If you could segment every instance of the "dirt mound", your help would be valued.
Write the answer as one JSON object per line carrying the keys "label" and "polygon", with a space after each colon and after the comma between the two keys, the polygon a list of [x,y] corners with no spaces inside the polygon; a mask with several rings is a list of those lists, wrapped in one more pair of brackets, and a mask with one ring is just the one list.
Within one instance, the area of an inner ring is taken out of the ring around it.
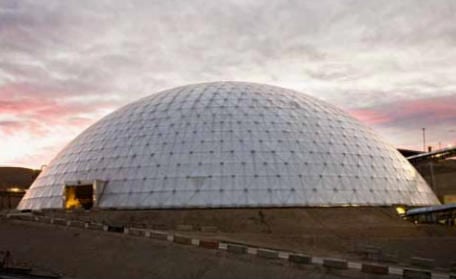
{"label": "dirt mound", "polygon": [[0,189],[11,187],[28,188],[33,182],[40,172],[39,170],[35,170],[26,168],[16,167],[0,167]]}
{"label": "dirt mound", "polygon": [[174,229],[180,225],[191,225],[196,231],[205,226],[215,226],[220,232],[239,233],[251,233],[315,235],[337,235],[349,237],[355,231],[371,236],[382,235],[408,235],[416,233],[413,224],[403,221],[396,213],[393,207],[342,207],[340,208],[276,208],[242,209],[238,208],[228,209],[183,209],[161,210],[103,210],[81,211],[46,211],[47,215],[87,221],[93,220],[110,224],[118,224],[137,227],[146,227],[158,229]]}

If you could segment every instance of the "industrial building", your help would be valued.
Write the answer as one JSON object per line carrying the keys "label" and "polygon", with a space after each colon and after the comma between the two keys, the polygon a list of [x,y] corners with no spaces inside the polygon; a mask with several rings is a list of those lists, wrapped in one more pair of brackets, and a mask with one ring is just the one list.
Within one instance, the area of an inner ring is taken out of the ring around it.
{"label": "industrial building", "polygon": [[454,159],[456,156],[456,147],[450,147],[438,150],[420,154],[414,156],[408,157],[409,160],[412,164],[423,177],[442,203],[447,204],[456,203],[456,160]]}

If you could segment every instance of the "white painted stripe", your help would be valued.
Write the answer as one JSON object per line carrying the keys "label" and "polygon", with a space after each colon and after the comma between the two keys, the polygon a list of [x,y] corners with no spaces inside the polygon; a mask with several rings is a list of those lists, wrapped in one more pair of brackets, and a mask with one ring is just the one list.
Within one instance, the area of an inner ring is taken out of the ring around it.
{"label": "white painted stripe", "polygon": [[278,258],[288,260],[289,258],[290,253],[281,251],[278,253]]}
{"label": "white painted stripe", "polygon": [[361,270],[362,268],[362,264],[358,262],[348,262],[348,268],[352,269]]}
{"label": "white painted stripe", "polygon": [[191,244],[195,246],[199,246],[200,240],[198,239],[191,239]]}
{"label": "white painted stripe", "polygon": [[167,240],[172,242],[173,240],[174,242],[174,236],[172,235],[167,235]]}
{"label": "white painted stripe", "polygon": [[311,257],[311,263],[316,264],[322,265],[323,263],[323,258],[319,257]]}
{"label": "white painted stripe", "polygon": [[388,266],[389,272],[387,273],[394,275],[401,275],[402,277],[403,273],[403,269],[402,268],[394,267],[389,266],[389,268]]}
{"label": "white painted stripe", "polygon": [[252,247],[248,247],[247,250],[247,254],[256,255],[258,250],[257,248]]}
{"label": "white painted stripe", "polygon": [[227,246],[229,246],[225,243],[220,242],[219,245],[218,249],[225,250],[227,250]]}

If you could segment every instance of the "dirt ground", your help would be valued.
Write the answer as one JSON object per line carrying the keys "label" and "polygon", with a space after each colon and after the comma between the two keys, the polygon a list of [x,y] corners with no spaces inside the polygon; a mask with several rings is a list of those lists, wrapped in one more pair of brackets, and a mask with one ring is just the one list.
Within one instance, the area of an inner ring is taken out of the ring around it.
{"label": "dirt ground", "polygon": [[355,207],[323,208],[318,208],[257,208],[205,209],[181,209],[159,210],[95,210],[87,211],[79,210],[75,211],[47,210],[42,213],[51,216],[60,217],[90,221],[95,220],[106,223],[116,223],[128,226],[143,227],[149,227],[157,229],[174,229],[178,226],[184,224],[191,225],[196,229],[206,226],[216,226],[219,231],[231,233],[237,233],[241,232],[250,233],[283,234],[296,233],[308,235],[337,235],[351,237],[354,229],[363,229],[363,235],[370,236],[380,236],[384,235],[407,236],[415,231],[403,231],[414,226],[410,223],[402,221],[391,207]]}
{"label": "dirt ground", "polygon": [[[234,209],[155,210],[111,210],[64,212],[66,211],[47,211],[46,215],[89,221],[94,220],[108,224],[114,224],[138,227],[144,227],[174,231],[181,225],[191,226],[193,230],[182,233],[197,236],[202,236],[235,242],[247,243],[264,247],[289,250],[313,255],[334,257],[338,256],[351,259],[363,260],[361,253],[363,247],[370,246],[378,249],[384,254],[400,263],[407,264],[411,257],[422,257],[434,259],[437,265],[444,268],[456,261],[454,250],[456,246],[456,227],[447,227],[439,225],[416,225],[401,219],[393,207],[344,207],[340,208],[292,208]],[[217,233],[203,233],[200,229],[206,226],[217,227]]]}
{"label": "dirt ground", "polygon": [[188,247],[167,242],[116,234],[34,223],[29,223],[2,219],[0,223],[0,249],[9,250],[16,262],[33,268],[39,271],[63,275],[66,278],[212,278],[216,279],[233,278],[317,278],[326,279],[349,278],[377,278],[352,271],[334,272],[312,265],[297,267],[283,261],[263,259],[248,255],[234,255],[218,250],[210,250],[194,247]]}
{"label": "dirt ground", "polygon": [[[48,211],[35,213],[72,220],[95,221],[107,224],[158,229],[188,235],[298,252],[315,256],[338,257],[356,260],[365,260],[360,252],[366,246],[378,248],[382,254],[392,258],[398,263],[408,265],[412,256],[434,259],[439,270],[446,270],[456,259],[456,227],[447,227],[439,225],[416,225],[401,219],[392,207],[350,207],[345,208],[295,208],[273,209],[205,209],[183,210],[102,210],[80,211]],[[301,268],[291,267],[287,262],[260,259],[246,255],[233,255],[220,251],[205,250],[200,248],[181,246],[166,242],[115,234],[33,223],[25,223],[3,219],[0,223],[0,250],[9,249],[17,259],[40,269],[57,272],[71,278],[261,278],[363,278],[362,273],[351,274],[355,271],[334,274],[316,266]],[[217,231],[203,232],[209,226]]]}

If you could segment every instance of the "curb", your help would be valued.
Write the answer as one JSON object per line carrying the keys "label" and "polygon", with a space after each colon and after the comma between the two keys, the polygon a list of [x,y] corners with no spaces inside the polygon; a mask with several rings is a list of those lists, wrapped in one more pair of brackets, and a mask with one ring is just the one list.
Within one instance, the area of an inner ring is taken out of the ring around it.
{"label": "curb", "polygon": [[344,260],[336,259],[323,259],[323,267],[325,267],[331,269],[348,269],[348,262]]}
{"label": "curb", "polygon": [[361,267],[361,271],[365,273],[381,275],[387,275],[389,270],[388,271],[388,267],[383,265],[363,263]]}

